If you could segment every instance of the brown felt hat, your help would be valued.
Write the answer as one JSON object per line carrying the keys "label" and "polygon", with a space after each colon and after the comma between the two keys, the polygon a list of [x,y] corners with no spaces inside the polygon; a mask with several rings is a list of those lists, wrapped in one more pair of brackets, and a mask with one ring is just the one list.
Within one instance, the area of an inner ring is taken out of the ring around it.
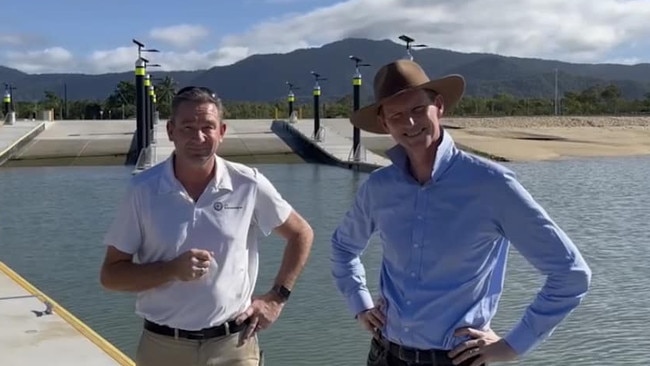
{"label": "brown felt hat", "polygon": [[353,113],[350,119],[352,124],[362,130],[379,134],[388,134],[378,117],[379,107],[386,99],[406,91],[416,89],[428,89],[442,95],[446,112],[451,111],[461,99],[465,89],[465,82],[462,76],[453,74],[445,76],[439,79],[430,80],[420,65],[410,60],[401,59],[384,66],[377,71],[374,80],[374,93],[375,103],[361,108]]}

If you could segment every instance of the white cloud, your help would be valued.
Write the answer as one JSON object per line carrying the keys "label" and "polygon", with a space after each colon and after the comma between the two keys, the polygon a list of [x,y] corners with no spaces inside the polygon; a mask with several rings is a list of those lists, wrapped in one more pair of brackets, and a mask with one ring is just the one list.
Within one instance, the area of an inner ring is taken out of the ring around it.
{"label": "white cloud", "polygon": [[[616,60],[627,63],[644,59],[650,32],[650,0],[570,0],[441,0],[434,2],[415,0],[349,0],[301,14],[287,14],[277,19],[268,19],[241,33],[228,35],[209,43],[220,47],[205,50],[196,46],[208,36],[208,30],[201,26],[188,24],[152,29],[150,33],[151,38],[168,43],[181,50],[168,52],[161,46],[162,53],[151,55],[152,62],[163,64],[163,69],[187,70],[229,64],[256,53],[288,52],[298,48],[317,46],[348,37],[363,37],[373,39],[391,39],[398,42],[397,36],[404,33],[429,46],[465,52],[488,52],[515,56],[548,58],[579,62],[605,62]],[[13,54],[11,65],[28,72],[35,69],[96,72],[132,70],[135,59],[133,47],[123,47],[118,49],[97,51],[75,63],[63,57],[58,65],[55,58],[40,60],[33,58],[33,53]],[[622,48],[628,48],[624,55],[615,52]]]}
{"label": "white cloud", "polygon": [[0,45],[7,45],[14,46],[21,45],[25,43],[25,37],[21,35],[17,34],[0,34]]}
{"label": "white cloud", "polygon": [[30,73],[63,72],[74,70],[74,57],[72,53],[65,49],[60,47],[55,47],[42,50],[22,52],[11,51],[6,54],[7,66],[18,69],[25,72]]}
{"label": "white cloud", "polygon": [[644,61],[639,58],[634,57],[630,58],[616,58],[604,60],[603,63],[619,64],[628,65],[634,65],[642,62]]}
{"label": "white cloud", "polygon": [[154,40],[166,43],[175,47],[182,48],[186,48],[194,46],[209,35],[209,31],[206,27],[199,25],[181,24],[172,26],[152,29],[149,33],[149,36]]}
{"label": "white cloud", "polygon": [[47,43],[45,36],[40,36],[32,34],[22,33],[0,33],[0,45],[13,48],[17,47],[30,46],[41,46]]}

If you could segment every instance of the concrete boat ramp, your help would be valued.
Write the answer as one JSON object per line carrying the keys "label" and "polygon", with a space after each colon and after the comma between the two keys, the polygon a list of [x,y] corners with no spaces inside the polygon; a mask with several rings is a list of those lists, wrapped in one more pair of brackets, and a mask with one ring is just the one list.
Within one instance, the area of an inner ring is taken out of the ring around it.
{"label": "concrete boat ramp", "polygon": [[[65,120],[44,122],[34,121],[18,121],[13,125],[0,125],[0,165],[11,166],[110,165],[135,164],[137,157],[135,151],[134,134],[136,124],[135,120]],[[280,135],[272,130],[272,120],[259,120],[226,120],[228,128],[225,139],[220,148],[220,155],[247,163],[286,162],[303,162],[310,159],[295,152],[296,137],[280,130]],[[164,123],[156,124],[156,139],[160,147],[168,144]],[[162,149],[162,153],[172,152]]]}
{"label": "concrete boat ramp", "polygon": [[0,166],[17,154],[38,135],[46,128],[46,122],[38,121],[20,121],[22,122],[17,122],[13,125],[0,125]]}
{"label": "concrete boat ramp", "polygon": [[[314,138],[314,130],[313,121],[304,120],[293,123],[283,120],[278,120],[273,122],[277,126],[276,129],[284,129],[321,155],[332,164],[353,170],[369,172],[383,166],[389,165],[390,161],[386,158],[370,150],[363,145],[363,140],[365,136],[361,136],[361,144],[359,145],[357,155],[353,152],[352,129],[349,123],[345,124],[337,123],[336,120],[331,121],[327,121],[320,126],[320,132],[318,140]],[[345,127],[349,127],[347,136],[344,131]]]}
{"label": "concrete boat ramp", "polygon": [[[282,120],[226,120],[228,127],[225,139],[219,149],[220,156],[247,163],[286,162],[317,162],[336,165],[351,169],[367,171],[388,164],[388,160],[369,149],[380,150],[391,145],[392,141],[384,136],[362,132],[361,137],[360,161],[354,161],[352,152],[352,127],[345,119],[321,119],[322,138],[317,141],[312,138],[313,120],[300,120],[293,123]],[[139,155],[135,153],[134,133],[135,120],[64,120],[60,121],[18,121],[13,125],[0,125],[0,165],[13,166],[85,165],[105,165],[136,164]],[[167,139],[164,122],[154,125],[154,142],[146,160],[149,164],[159,161],[171,153],[172,145]],[[366,143],[371,149],[365,148]]]}
{"label": "concrete boat ramp", "polygon": [[[219,149],[219,154],[227,158],[236,158],[241,161],[243,156],[255,157],[252,162],[264,162],[264,157],[269,156],[296,154],[306,161],[320,162],[360,171],[371,171],[379,167],[389,164],[389,160],[361,146],[360,161],[355,161],[351,153],[352,147],[352,129],[350,128],[349,137],[345,136],[343,130],[345,125],[338,120],[325,121],[321,126],[323,132],[319,141],[312,138],[313,120],[303,120],[293,123],[283,120],[235,120],[227,122],[228,126],[225,138]],[[169,157],[173,150],[173,144],[168,140],[164,125],[158,123],[154,128],[154,141],[148,150],[142,154],[135,167],[134,174],[146,169],[160,162]],[[364,137],[362,133],[362,144]]]}
{"label": "concrete boat ramp", "polygon": [[53,300],[48,297],[0,261],[0,364],[10,366],[48,365],[53,366],[83,365],[92,366],[136,365],[133,361],[63,308]]}

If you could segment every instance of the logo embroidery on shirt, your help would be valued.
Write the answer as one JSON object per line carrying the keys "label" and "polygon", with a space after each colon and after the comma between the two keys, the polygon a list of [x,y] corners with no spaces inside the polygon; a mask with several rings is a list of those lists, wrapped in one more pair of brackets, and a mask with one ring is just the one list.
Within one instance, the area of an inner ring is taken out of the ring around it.
{"label": "logo embroidery on shirt", "polygon": [[240,206],[228,206],[228,204],[225,204],[221,202],[217,201],[218,202],[215,202],[213,206],[216,211],[220,211],[224,209],[241,209],[244,207]]}

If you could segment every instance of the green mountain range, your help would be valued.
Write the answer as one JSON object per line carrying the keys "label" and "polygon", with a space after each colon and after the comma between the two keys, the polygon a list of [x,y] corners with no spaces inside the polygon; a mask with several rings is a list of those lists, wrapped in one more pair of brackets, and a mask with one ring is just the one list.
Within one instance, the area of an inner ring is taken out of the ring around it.
{"label": "green mountain range", "polygon": [[[354,64],[348,57],[353,54],[372,66],[361,68],[364,79],[361,98],[365,101],[372,97],[371,83],[373,75],[381,65],[405,56],[405,47],[390,40],[377,41],[355,38],[349,38],[316,48],[301,49],[282,54],[254,55],[228,66],[220,66],[205,70],[165,72],[154,68],[150,70],[153,78],[171,77],[178,88],[189,85],[199,85],[211,87],[225,100],[263,102],[284,101],[288,92],[287,81],[295,85],[298,102],[310,100],[314,79],[310,71],[315,71],[328,80],[320,81],[324,101],[336,99],[351,94]],[[528,58],[509,57],[484,53],[465,53],[433,48],[413,50],[414,57],[432,77],[453,73],[461,74],[467,79],[467,96],[491,97],[502,92],[518,98],[554,98],[556,69],[559,95],[572,91],[578,92],[591,86],[614,84],[621,90],[621,99],[643,99],[650,90],[650,64],[627,65],[611,64],[585,64]],[[14,100],[30,101],[42,99],[47,90],[63,97],[66,90],[68,100],[89,99],[104,100],[113,92],[120,81],[134,79],[134,72],[112,73],[96,75],[76,74],[27,74],[14,69],[0,66],[0,83],[9,83],[15,86]],[[156,62],[155,57],[151,57],[151,62]]]}

